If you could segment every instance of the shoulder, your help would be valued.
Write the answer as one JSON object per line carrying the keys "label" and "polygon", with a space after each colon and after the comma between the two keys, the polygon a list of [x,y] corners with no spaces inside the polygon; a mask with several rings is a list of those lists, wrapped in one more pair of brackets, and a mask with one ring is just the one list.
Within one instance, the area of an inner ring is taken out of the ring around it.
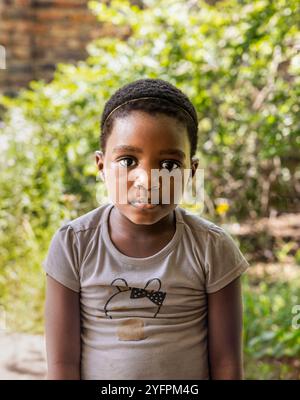
{"label": "shoulder", "polygon": [[63,223],[55,232],[52,238],[49,250],[49,254],[55,254],[61,258],[59,259],[72,259],[72,263],[73,263],[79,266],[86,250],[88,247],[90,242],[93,242],[94,237],[99,237],[98,233],[103,221],[103,218],[105,214],[105,210],[110,206],[109,202],[74,219],[65,221]]}
{"label": "shoulder", "polygon": [[241,254],[238,243],[231,235],[229,231],[224,227],[218,225],[209,220],[183,208],[179,207],[180,214],[185,227],[186,234],[188,235],[205,254],[205,257],[211,256],[215,253],[222,254],[222,256],[231,254],[241,260]]}
{"label": "shoulder", "polygon": [[96,208],[72,220],[65,221],[63,225],[58,230],[62,232],[67,231],[72,231],[76,234],[83,231],[89,231],[94,230],[101,226],[105,210],[110,206],[110,203],[107,203]]}
{"label": "shoulder", "polygon": [[178,207],[180,214],[184,224],[195,234],[200,234],[201,236],[210,237],[210,236],[221,239],[226,236],[228,236],[228,232],[224,228],[201,216],[182,207]]}
{"label": "shoulder", "polygon": [[195,251],[199,250],[203,257],[202,257],[206,279],[206,293],[212,293],[218,291],[224,287],[244,272],[250,265],[240,250],[238,245],[226,229],[208,220],[180,207],[180,212],[187,231],[190,232],[190,237],[196,244],[193,250]]}

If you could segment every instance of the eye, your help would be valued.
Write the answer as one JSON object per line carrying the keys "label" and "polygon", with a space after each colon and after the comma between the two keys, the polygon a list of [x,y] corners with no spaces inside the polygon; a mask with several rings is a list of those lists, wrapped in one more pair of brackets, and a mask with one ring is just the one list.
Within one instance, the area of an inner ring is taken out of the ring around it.
{"label": "eye", "polygon": [[[180,167],[179,163],[176,162],[171,160],[167,160],[163,162],[162,165],[167,165],[162,167],[164,168],[167,168],[169,170],[180,168]],[[175,168],[171,167],[174,166],[175,166]]]}
{"label": "eye", "polygon": [[123,167],[128,168],[126,167],[130,167],[133,165],[129,165],[128,162],[128,161],[130,162],[134,161],[132,162],[136,162],[132,159],[134,158],[127,157],[125,158],[123,158],[119,160],[119,164]]}

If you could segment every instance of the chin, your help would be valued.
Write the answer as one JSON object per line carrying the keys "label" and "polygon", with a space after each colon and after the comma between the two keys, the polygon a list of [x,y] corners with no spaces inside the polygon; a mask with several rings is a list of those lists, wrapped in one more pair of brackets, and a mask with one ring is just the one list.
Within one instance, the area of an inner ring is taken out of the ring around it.
{"label": "chin", "polygon": [[141,209],[130,204],[122,205],[118,207],[119,211],[128,219],[133,223],[140,225],[151,225],[157,222],[165,216],[164,210],[162,205],[157,205],[156,207],[149,209]]}

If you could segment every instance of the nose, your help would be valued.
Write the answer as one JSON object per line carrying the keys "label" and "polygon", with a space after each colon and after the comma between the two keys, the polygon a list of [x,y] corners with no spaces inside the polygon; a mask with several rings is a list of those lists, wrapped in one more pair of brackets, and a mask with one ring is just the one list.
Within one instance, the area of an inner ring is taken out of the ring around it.
{"label": "nose", "polygon": [[151,171],[154,169],[150,167],[146,168],[144,167],[136,170],[135,169],[134,187],[141,190],[146,191],[156,190],[160,188],[159,179],[155,177],[155,171],[153,171],[153,176],[151,180]]}

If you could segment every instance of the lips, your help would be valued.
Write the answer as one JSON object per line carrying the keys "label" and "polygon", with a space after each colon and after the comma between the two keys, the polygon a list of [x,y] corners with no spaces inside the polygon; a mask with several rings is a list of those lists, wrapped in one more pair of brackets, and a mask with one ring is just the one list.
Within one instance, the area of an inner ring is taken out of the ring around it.
{"label": "lips", "polygon": [[140,203],[151,204],[151,199],[141,198],[139,199],[134,199],[130,202],[136,203]]}
{"label": "lips", "polygon": [[142,200],[134,200],[130,202],[130,204],[137,208],[142,209],[152,209],[158,206],[158,204],[151,204],[150,199],[149,198],[146,202],[146,199]]}
{"label": "lips", "polygon": [[157,207],[159,205],[155,204],[141,203],[130,203],[135,207],[141,209],[153,209]]}

